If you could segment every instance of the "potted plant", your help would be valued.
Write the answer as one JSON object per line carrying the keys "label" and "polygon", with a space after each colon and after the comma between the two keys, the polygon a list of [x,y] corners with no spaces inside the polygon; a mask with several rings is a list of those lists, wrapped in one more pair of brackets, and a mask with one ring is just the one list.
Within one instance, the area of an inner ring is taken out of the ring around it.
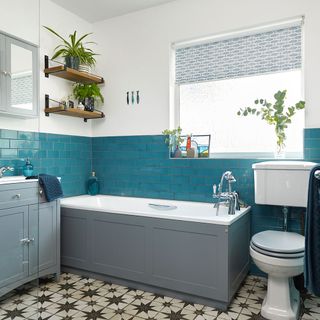
{"label": "potted plant", "polygon": [[83,42],[84,39],[92,33],[88,33],[83,35],[77,38],[77,33],[75,30],[73,34],[69,34],[70,41],[65,39],[54,30],[46,26],[43,27],[62,40],[63,43],[57,46],[54,50],[55,51],[51,59],[53,60],[59,57],[64,57],[66,66],[78,70],[79,68],[79,64],[85,64],[90,66],[94,65],[96,61],[94,57],[96,54],[89,48],[87,48],[83,45],[94,42]]}
{"label": "potted plant", "polygon": [[104,102],[104,98],[102,94],[98,85],[94,83],[92,84],[82,84],[78,83],[74,85],[73,92],[74,97],[85,106],[85,110],[90,111],[94,111],[95,100],[99,100],[103,103]]}
{"label": "potted plant", "polygon": [[273,105],[265,99],[256,99],[254,102],[256,106],[254,107],[248,107],[241,109],[236,113],[240,116],[254,115],[259,116],[270,125],[274,126],[276,137],[276,143],[277,147],[275,157],[284,157],[284,152],[286,136],[285,131],[290,123],[292,118],[298,110],[304,109],[305,105],[305,101],[299,101],[293,106],[286,107],[285,102],[287,90],[282,90],[284,91],[279,91],[274,94],[275,101]]}
{"label": "potted plant", "polygon": [[95,65],[96,61],[95,56],[98,55],[94,53],[91,49],[81,46],[80,53],[80,57],[79,71],[89,73],[92,66],[93,67]]}
{"label": "potted plant", "polygon": [[180,126],[177,127],[179,128],[171,130],[167,129],[162,132],[163,135],[165,135],[165,142],[168,146],[170,151],[170,156],[174,158],[179,158],[183,155],[182,154],[180,147],[182,143],[184,140],[181,136],[181,134],[182,130]]}

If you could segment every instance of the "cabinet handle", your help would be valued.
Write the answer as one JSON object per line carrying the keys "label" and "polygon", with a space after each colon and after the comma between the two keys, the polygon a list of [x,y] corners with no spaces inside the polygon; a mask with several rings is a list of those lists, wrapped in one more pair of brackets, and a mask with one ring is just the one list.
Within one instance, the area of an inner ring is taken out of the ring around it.
{"label": "cabinet handle", "polygon": [[27,238],[23,238],[25,239],[21,239],[20,241],[22,245],[25,245],[30,243],[30,240]]}
{"label": "cabinet handle", "polygon": [[6,76],[7,76],[11,77],[11,73],[6,71],[1,70],[0,73],[2,73]]}
{"label": "cabinet handle", "polygon": [[15,198],[20,199],[21,198],[21,194],[17,194],[12,198]]}
{"label": "cabinet handle", "polygon": [[29,238],[31,239],[27,238],[24,238],[20,240],[21,244],[26,245],[28,244],[29,246],[30,243],[35,241],[35,238]]}

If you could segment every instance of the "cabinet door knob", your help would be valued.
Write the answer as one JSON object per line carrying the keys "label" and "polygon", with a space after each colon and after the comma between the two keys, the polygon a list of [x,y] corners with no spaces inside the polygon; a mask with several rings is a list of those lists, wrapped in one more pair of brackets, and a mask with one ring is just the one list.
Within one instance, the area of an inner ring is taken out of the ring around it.
{"label": "cabinet door knob", "polygon": [[14,197],[18,199],[22,198],[21,197],[21,194],[16,194]]}
{"label": "cabinet door knob", "polygon": [[0,69],[0,73],[5,74],[3,75],[11,77],[11,73],[7,71],[1,70]]}
{"label": "cabinet door knob", "polygon": [[43,190],[41,188],[39,191],[39,194],[42,198],[43,192]]}
{"label": "cabinet door knob", "polygon": [[30,242],[30,240],[28,238],[24,238],[20,240],[21,244],[24,245],[31,243]]}

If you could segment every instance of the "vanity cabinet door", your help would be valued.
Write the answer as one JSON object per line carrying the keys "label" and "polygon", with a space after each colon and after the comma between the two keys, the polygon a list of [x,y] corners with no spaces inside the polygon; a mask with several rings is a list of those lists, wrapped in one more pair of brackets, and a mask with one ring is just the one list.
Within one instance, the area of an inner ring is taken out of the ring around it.
{"label": "vanity cabinet door", "polygon": [[36,204],[34,205],[30,205],[29,208],[29,217],[28,221],[29,227],[29,239],[31,239],[31,242],[29,244],[29,275],[36,275],[39,271],[38,262],[39,264],[39,206],[40,205]]}
{"label": "vanity cabinet door", "polygon": [[0,210],[0,296],[2,290],[6,291],[6,287],[22,279],[28,277],[29,268],[28,264],[28,244],[22,240],[24,239],[28,239],[28,206],[16,207],[18,208],[4,209]]}
{"label": "vanity cabinet door", "polygon": [[5,111],[6,107],[6,97],[7,93],[6,86],[5,65],[5,36],[4,36],[0,34],[0,109],[1,111]]}
{"label": "vanity cabinet door", "polygon": [[57,263],[57,245],[58,241],[57,237],[59,236],[58,228],[57,201],[39,204],[39,272],[43,271],[49,268],[54,267]]}
{"label": "vanity cabinet door", "polygon": [[36,47],[24,42],[7,36],[5,39],[5,73],[4,71],[7,95],[6,105],[7,104],[6,112],[10,114],[24,116],[37,116],[38,112],[38,51]]}

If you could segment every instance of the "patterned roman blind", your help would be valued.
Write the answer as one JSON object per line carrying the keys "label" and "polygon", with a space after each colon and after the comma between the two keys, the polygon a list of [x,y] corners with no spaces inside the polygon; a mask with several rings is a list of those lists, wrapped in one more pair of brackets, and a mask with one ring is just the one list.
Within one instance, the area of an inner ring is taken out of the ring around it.
{"label": "patterned roman blind", "polygon": [[278,72],[301,68],[301,41],[302,27],[299,25],[244,36],[240,36],[223,40],[185,47],[176,49],[175,59],[176,71],[176,84],[183,84],[219,80],[264,74],[274,72]]}

